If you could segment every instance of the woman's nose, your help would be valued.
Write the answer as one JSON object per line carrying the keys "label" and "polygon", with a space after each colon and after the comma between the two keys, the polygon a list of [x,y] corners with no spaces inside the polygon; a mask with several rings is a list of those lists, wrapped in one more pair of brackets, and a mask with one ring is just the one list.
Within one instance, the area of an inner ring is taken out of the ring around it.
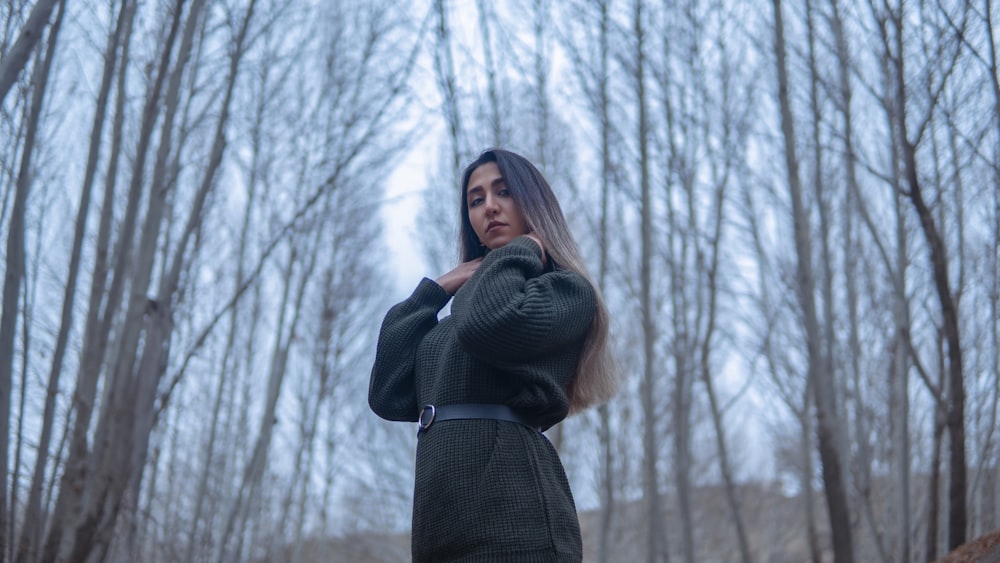
{"label": "woman's nose", "polygon": [[492,215],[496,213],[499,209],[496,199],[491,196],[487,196],[485,203],[485,210],[487,214]]}

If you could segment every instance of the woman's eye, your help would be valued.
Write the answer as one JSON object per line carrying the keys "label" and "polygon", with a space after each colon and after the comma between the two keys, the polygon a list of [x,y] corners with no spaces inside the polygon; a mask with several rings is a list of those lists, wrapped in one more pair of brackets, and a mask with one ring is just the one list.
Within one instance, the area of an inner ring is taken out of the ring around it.
{"label": "woman's eye", "polygon": [[478,197],[469,201],[469,208],[474,207],[482,203],[483,199],[484,198]]}
{"label": "woman's eye", "polygon": [[510,192],[507,188],[503,188],[496,193],[501,196],[508,197],[510,196]]}

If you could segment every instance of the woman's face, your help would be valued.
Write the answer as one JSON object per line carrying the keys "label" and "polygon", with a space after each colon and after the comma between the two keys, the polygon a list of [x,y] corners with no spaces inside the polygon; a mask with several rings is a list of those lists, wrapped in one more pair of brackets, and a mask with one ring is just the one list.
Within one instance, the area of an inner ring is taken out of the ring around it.
{"label": "woman's face", "polygon": [[476,168],[470,176],[466,192],[469,220],[480,241],[490,250],[502,247],[518,236],[528,232],[527,224],[509,191],[496,163],[488,162]]}

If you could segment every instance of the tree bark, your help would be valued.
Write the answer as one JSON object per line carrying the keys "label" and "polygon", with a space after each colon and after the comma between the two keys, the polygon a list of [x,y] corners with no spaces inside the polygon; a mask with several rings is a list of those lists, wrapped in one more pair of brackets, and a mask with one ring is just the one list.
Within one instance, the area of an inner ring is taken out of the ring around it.
{"label": "tree bark", "polygon": [[[693,278],[700,284],[703,267],[697,246],[698,231],[695,204],[693,171],[696,165],[693,146],[696,142],[696,132],[681,120],[680,136],[691,141],[679,147],[672,140],[676,134],[671,102],[667,99],[667,130],[671,138],[668,166],[679,181],[667,180],[666,201],[668,234],[666,243],[667,263],[670,269],[670,295],[672,314],[674,374],[671,398],[671,422],[673,438],[673,473],[677,497],[677,510],[680,523],[681,553],[686,563],[695,563],[694,527],[691,476],[693,457],[691,450],[693,385],[698,368],[696,357],[698,331],[703,313],[702,304],[697,296],[691,296],[688,272],[694,272]],[[686,218],[675,209],[674,201],[678,196],[673,192],[678,182],[683,194],[680,198],[686,202]],[[689,58],[683,61],[694,71],[693,60]],[[670,65],[670,57],[665,56],[666,65]],[[681,88],[679,98],[687,93]],[[698,29],[692,29],[692,34],[698,35]]]}
{"label": "tree bark", "polygon": [[450,32],[447,16],[447,9],[444,0],[435,0],[435,7],[438,17],[437,40],[437,48],[435,52],[435,67],[439,88],[445,98],[444,103],[446,122],[451,143],[451,169],[456,175],[461,169],[461,134],[462,130],[456,82],[456,77],[451,49]]}
{"label": "tree bark", "polygon": [[948,345],[947,349],[949,382],[949,410],[947,418],[950,451],[949,460],[949,505],[948,550],[954,549],[966,542],[966,479],[967,471],[965,457],[964,402],[965,397],[960,336],[956,309],[948,278],[945,248],[929,210],[922,198],[916,172],[915,148],[904,138],[903,145],[911,201],[916,209],[930,249],[935,284],[942,310],[943,329]]}
{"label": "tree bark", "polygon": [[719,456],[719,466],[725,486],[727,502],[729,506],[736,532],[741,561],[745,563],[752,563],[753,559],[743,518],[735,480],[729,458],[722,410],[715,392],[710,357],[715,330],[717,313],[719,251],[723,224],[726,180],[721,180],[718,185],[715,196],[713,233],[710,243],[711,260],[705,275],[709,302],[706,315],[708,324],[701,342],[700,359],[701,378],[706,387],[716,439],[716,445]]}
{"label": "tree bark", "polygon": [[[993,348],[993,372],[994,380],[990,419],[991,433],[997,429],[998,410],[1000,406],[1000,143],[996,143],[994,150],[993,179],[993,212],[992,253],[993,259],[991,296],[990,305],[992,322],[991,333]],[[1000,72],[998,72],[998,60],[992,15],[992,0],[984,0],[985,15],[984,22],[988,43],[990,76],[994,103],[994,125],[996,138],[1000,140]],[[994,488],[992,492],[994,511],[991,528],[995,528],[1000,522],[1000,471],[994,469],[993,476]]]}
{"label": "tree bark", "polygon": [[638,136],[641,196],[640,205],[640,225],[641,255],[640,278],[640,301],[643,341],[643,376],[641,381],[643,432],[643,491],[646,516],[645,542],[646,546],[646,559],[648,563],[666,562],[668,559],[660,498],[657,467],[659,458],[655,393],[655,347],[656,329],[653,316],[651,291],[652,281],[652,255],[654,251],[652,239],[652,204],[651,197],[648,147],[649,129],[645,88],[645,60],[644,45],[643,0],[635,0],[633,28],[636,40],[636,68],[635,81],[638,118]]}
{"label": "tree bark", "polygon": [[42,36],[51,16],[52,11],[59,0],[39,0],[35,4],[28,19],[20,31],[18,38],[0,60],[0,105],[4,102],[6,96],[30,57],[33,49]]}
{"label": "tree bark", "polygon": [[439,181],[432,181],[422,197],[423,212],[428,220],[428,224],[440,226],[424,235],[424,252],[433,271],[448,271],[453,267],[460,254],[456,253],[458,229],[453,213],[440,205],[441,201],[449,201],[458,186],[462,169],[463,148],[468,146],[463,136],[465,130],[458,89],[458,81],[452,52],[453,40],[448,18],[448,3],[443,0],[433,0],[428,18],[435,21],[433,41],[433,62],[434,78],[438,93],[442,100],[440,108],[445,127],[447,148],[442,166],[446,169]]}
{"label": "tree bark", "polygon": [[800,482],[803,498],[803,507],[806,517],[807,535],[809,543],[810,562],[815,563],[823,563],[822,555],[823,551],[820,545],[819,534],[816,512],[816,498],[813,487],[814,466],[813,461],[813,437],[812,414],[809,406],[813,394],[812,385],[807,385],[805,396],[803,400],[801,447],[802,472]]}
{"label": "tree bark", "polygon": [[[994,431],[997,427],[998,413],[1000,409],[1000,189],[995,189],[993,193],[993,238],[992,251],[994,258],[992,273],[992,296],[990,300],[990,308],[992,321],[991,332],[993,348],[993,372],[994,382],[991,403],[990,426]],[[994,487],[992,494],[994,507],[1000,507],[1000,471],[994,470],[992,476]],[[996,528],[1000,523],[1000,509],[995,508],[990,528]],[[995,180],[1000,184],[1000,170]]]}
{"label": "tree bark", "polygon": [[785,58],[785,43],[781,0],[773,0],[775,39],[774,47],[778,79],[778,95],[785,156],[793,215],[795,244],[797,257],[796,283],[807,345],[808,378],[815,383],[813,393],[816,409],[818,446],[823,469],[823,478],[833,542],[835,563],[853,563],[853,546],[849,512],[837,439],[833,373],[823,373],[824,366],[819,325],[816,312],[809,223],[805,209],[795,147],[796,139],[792,117]]}
{"label": "tree bark", "polygon": [[[778,355],[777,332],[773,330],[773,321],[769,321],[761,328],[762,336],[761,350],[768,365],[768,370],[781,393],[782,398],[800,425],[797,455],[799,462],[796,473],[798,477],[806,528],[807,543],[810,563],[823,563],[815,512],[815,497],[813,489],[812,439],[812,417],[810,405],[814,393],[812,389],[813,381],[805,379],[800,400],[797,390],[786,390],[780,375],[781,365],[785,363]],[[753,243],[758,284],[760,315],[767,320],[778,316],[773,310],[781,306],[772,303],[767,258],[769,254],[765,249],[762,239],[764,235],[758,210],[754,205],[751,190],[744,190],[745,213]]]}
{"label": "tree bark", "polygon": [[[80,372],[74,393],[74,408],[76,416],[70,441],[70,450],[61,479],[53,517],[45,543],[42,560],[46,563],[65,560],[73,546],[76,524],[82,520],[84,513],[84,493],[90,478],[90,470],[88,466],[90,422],[95,405],[96,393],[111,325],[117,314],[130,265],[132,241],[143,187],[143,172],[160,104],[160,94],[167,75],[173,44],[179,28],[184,0],[176,0],[170,27],[161,53],[156,77],[148,92],[144,107],[125,215],[118,231],[119,236],[115,252],[116,264],[111,286],[106,293],[104,310],[100,312],[94,306],[99,306],[102,296],[91,293],[91,307],[84,339]],[[110,206],[106,205],[102,213],[101,235],[105,234],[105,218],[110,219]],[[100,269],[95,269],[94,285],[103,285]],[[109,168],[109,176],[114,176],[114,170]],[[106,193],[110,193],[112,186],[110,182]],[[98,261],[102,258],[99,244]],[[118,154],[113,153],[111,158],[116,159]],[[121,79],[119,89],[123,88]]]}
{"label": "tree bark", "polygon": [[[482,35],[481,41],[486,75],[488,108],[486,112],[488,116],[490,136],[489,142],[491,146],[501,146],[503,142],[502,123],[500,115],[501,109],[497,86],[496,66],[494,61],[491,29],[496,28],[497,22],[495,14],[489,14],[489,7],[493,3],[483,0],[477,0],[476,5],[479,23],[479,28]],[[444,19],[444,7],[442,2],[438,7],[439,11],[440,23],[439,32],[443,38],[447,38],[449,33],[440,31],[446,29],[446,24]],[[453,116],[457,113],[457,109],[449,109],[449,114]],[[446,89],[451,96],[455,94],[448,88],[455,88],[450,84]],[[450,45],[445,43],[446,47],[450,53]],[[449,69],[452,63],[447,62]],[[455,170],[459,169],[456,165]]]}
{"label": "tree bark", "polygon": [[536,138],[535,157],[538,168],[544,173],[548,172],[549,165],[548,150],[550,133],[549,126],[551,120],[547,88],[549,71],[548,60],[545,55],[546,37],[544,32],[550,23],[547,0],[534,0],[534,20],[533,31],[535,47],[534,60],[536,104],[538,113]]}
{"label": "tree bark", "polygon": [[[148,199],[147,214],[134,260],[130,255],[130,220],[134,222],[137,211],[144,161],[157,111],[155,102],[169,63],[172,41],[180,22],[184,0],[179,0],[174,9],[167,44],[161,54],[160,70],[148,97],[139,142],[139,149],[130,188],[130,199],[117,251],[118,262],[108,303],[115,304],[116,295],[121,295],[127,270],[131,276],[131,293],[117,342],[113,346],[104,395],[92,450],[88,452],[86,445],[86,424],[89,420],[96,386],[96,375],[84,374],[78,382],[78,389],[87,395],[77,397],[77,422],[74,432],[74,440],[56,507],[65,502],[69,506],[57,512],[60,525],[52,529],[46,550],[53,549],[46,561],[69,558],[80,562],[90,554],[107,548],[107,544],[94,539],[93,534],[104,525],[109,514],[117,514],[122,493],[128,485],[135,403],[132,376],[145,314],[158,317],[168,313],[146,297],[149,284],[166,191],[162,185],[165,148],[160,146],[154,174],[154,187]],[[160,143],[169,145],[181,74],[190,48],[192,29],[189,21],[180,50],[178,66],[173,70],[165,101],[165,119]],[[112,312],[106,307],[98,341],[110,326]],[[143,335],[145,342],[162,335]],[[80,482],[80,488],[65,485],[74,481]],[[69,531],[64,540],[60,535]]]}
{"label": "tree bark", "polygon": [[[205,457],[207,461],[201,468],[193,515],[191,519],[185,561],[194,561],[202,515],[207,494],[212,466],[211,460],[214,458],[225,387],[236,367],[230,365],[229,359],[235,346],[238,326],[238,308],[233,306],[229,318],[229,327],[220,367],[210,423]],[[258,161],[261,153],[260,126],[263,120],[267,97],[261,96],[255,114],[256,121],[251,133],[252,158],[249,177],[247,183],[248,194],[241,225],[238,247],[237,269],[233,294],[242,293],[246,279],[244,267],[251,225],[251,212],[256,202],[256,193],[258,186]],[[261,74],[261,83],[265,90],[269,84],[270,65],[264,65]],[[236,82],[231,78],[229,92],[231,97],[231,87]],[[223,105],[228,108],[228,101]]]}
{"label": "tree bark", "polygon": [[[900,199],[897,195],[894,200],[896,214],[896,263],[893,278],[894,283],[893,314],[895,329],[890,378],[890,415],[895,453],[893,457],[896,466],[894,484],[897,516],[896,541],[899,550],[898,555],[900,561],[908,561],[912,558],[910,484],[911,464],[909,418],[909,375],[910,359],[908,342],[911,323],[906,285],[906,271],[908,264],[908,238]],[[898,167],[894,166],[893,176],[898,178]]]}
{"label": "tree bark", "polygon": [[[954,66],[954,61],[932,93],[924,119],[911,129],[908,119],[909,98],[906,86],[906,73],[904,43],[904,8],[902,4],[894,11],[886,7],[886,15],[877,16],[885,55],[889,62],[889,98],[894,125],[898,131],[895,149],[899,151],[907,190],[905,194],[914,208],[928,247],[934,285],[941,311],[941,327],[947,347],[948,408],[946,423],[949,439],[949,489],[948,546],[951,550],[965,542],[967,530],[967,510],[966,505],[967,473],[965,447],[965,398],[963,356],[958,315],[958,305],[949,280],[947,247],[931,211],[925,200],[917,166],[916,149],[932,115],[947,74]],[[889,34],[889,23],[893,30]]]}
{"label": "tree bark", "polygon": [[[10,407],[17,324],[20,313],[21,284],[25,273],[25,217],[29,193],[33,183],[33,156],[52,63],[55,56],[58,36],[66,9],[63,1],[50,31],[44,49],[39,49],[37,63],[32,73],[32,94],[23,150],[16,183],[14,200],[7,238],[3,293],[2,315],[0,319],[0,558],[6,558],[14,538],[8,536],[12,507],[8,506],[9,502],[7,485],[9,461]],[[17,56],[15,51],[7,57]]]}
{"label": "tree bark", "polygon": [[[957,307],[949,279],[947,250],[931,211],[924,200],[917,169],[915,144],[910,140],[906,116],[906,101],[903,60],[900,56],[894,59],[896,68],[894,72],[897,116],[900,132],[901,148],[909,199],[916,212],[929,249],[934,285],[938,296],[942,318],[942,328],[947,344],[947,359],[949,409],[947,419],[950,452],[949,459],[949,486],[948,549],[952,550],[965,543],[967,519],[966,508],[966,491],[967,473],[965,449],[965,394],[963,360]],[[897,49],[902,49],[902,16],[897,19]]]}
{"label": "tree bark", "polygon": [[[160,283],[152,313],[146,315],[143,328],[144,342],[135,377],[121,371],[118,375],[128,377],[130,391],[118,400],[128,400],[132,406],[130,428],[131,440],[115,441],[116,448],[120,442],[128,445],[121,454],[127,455],[126,473],[122,474],[116,486],[107,493],[111,506],[118,507],[127,486],[137,486],[141,481],[156,415],[155,403],[158,386],[166,367],[173,330],[173,306],[179,287],[179,281],[186,262],[189,243],[200,226],[204,207],[220,167],[226,144],[225,132],[249,23],[253,17],[255,2],[251,0],[231,51],[228,76],[213,140],[200,184],[190,205],[191,209]],[[201,15],[204,4],[197,0],[191,6],[177,68],[168,90],[168,100],[178,99],[179,78],[189,56],[194,30],[202,26]],[[106,551],[111,541],[118,516],[116,508],[103,514],[92,540]],[[158,163],[167,161],[163,146],[172,144],[168,132],[164,132]],[[155,241],[155,234],[145,238],[148,231],[144,231],[143,247],[152,256],[154,252],[147,242],[151,239]],[[146,219],[155,218],[154,231],[162,220],[151,206]],[[154,192],[166,195],[170,188],[163,185]],[[172,117],[172,104],[168,103],[167,114],[169,121]],[[106,466],[107,474],[114,474],[114,468]],[[164,205],[162,199],[157,205]]]}
{"label": "tree bark", "polygon": [[927,529],[925,540],[925,555],[924,560],[930,563],[936,560],[938,555],[939,535],[938,529],[940,517],[940,475],[942,440],[942,436],[946,427],[946,416],[937,411],[935,414],[932,447],[932,457],[929,477],[928,494]]}
{"label": "tree bark", "polygon": [[109,35],[105,55],[105,65],[96,105],[82,189],[78,208],[60,324],[49,375],[37,456],[29,493],[26,503],[23,528],[18,547],[17,561],[30,562],[35,560],[42,530],[41,511],[42,492],[54,420],[55,401],[58,393],[60,375],[72,325],[76,286],[90,205],[90,200],[100,154],[100,147],[111,86],[117,65],[117,56],[123,30],[134,11],[134,6],[126,0],[121,2],[117,22]]}
{"label": "tree bark", "polygon": [[[608,50],[609,0],[598,0],[600,13],[599,20],[600,68],[598,77],[599,113],[601,136],[601,201],[599,225],[599,250],[598,285],[603,291],[607,286],[609,239],[609,206],[612,167],[610,150],[611,138],[609,81],[609,55]],[[612,539],[611,530],[615,515],[615,489],[614,448],[610,417],[610,410],[607,404],[602,404],[598,408],[602,457],[600,527],[598,543],[598,563],[609,563],[610,551]]]}

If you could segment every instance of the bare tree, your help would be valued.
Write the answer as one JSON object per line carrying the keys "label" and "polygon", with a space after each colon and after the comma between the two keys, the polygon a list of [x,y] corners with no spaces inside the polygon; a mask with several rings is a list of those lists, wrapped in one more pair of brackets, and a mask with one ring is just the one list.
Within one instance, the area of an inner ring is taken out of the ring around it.
{"label": "bare tree", "polygon": [[643,371],[641,382],[643,432],[643,501],[646,515],[645,544],[645,558],[648,563],[664,562],[669,559],[663,521],[659,484],[658,459],[657,404],[655,400],[656,358],[654,345],[656,338],[652,294],[653,225],[649,146],[649,124],[646,89],[645,22],[643,12],[643,0],[635,0],[632,24],[635,37],[635,56],[634,79],[637,117],[637,135],[640,194],[640,246],[639,303],[642,327]]}
{"label": "bare tree", "polygon": [[[747,228],[753,250],[758,289],[753,295],[754,309],[752,315],[762,321],[755,331],[761,341],[753,346],[765,362],[767,372],[780,398],[788,408],[798,425],[798,438],[786,453],[780,446],[776,453],[783,466],[790,460],[797,463],[789,464],[797,479],[804,513],[809,562],[818,563],[822,561],[822,547],[820,543],[813,486],[815,472],[813,463],[814,451],[814,436],[812,420],[812,382],[807,379],[803,382],[796,361],[790,357],[795,349],[803,347],[798,344],[787,350],[779,344],[788,337],[787,330],[782,321],[794,306],[780,296],[791,282],[781,280],[785,259],[776,252],[768,252],[765,241],[767,237],[764,214],[765,205],[757,205],[753,190],[745,189],[743,193],[744,214],[747,219]],[[787,288],[788,293],[795,293],[792,287]],[[772,289],[778,290],[772,295]]]}
{"label": "bare tree", "polygon": [[58,393],[60,375],[73,321],[74,302],[86,225],[90,210],[90,200],[99,159],[102,134],[106,118],[106,111],[122,36],[135,12],[135,6],[124,0],[120,7],[117,21],[108,37],[105,53],[105,66],[97,99],[87,161],[76,221],[60,324],[49,375],[43,418],[31,486],[26,503],[23,527],[19,543],[17,561],[34,561],[42,527],[41,513],[42,497],[48,454],[54,423],[55,400]]}
{"label": "bare tree", "polygon": [[[623,190],[617,189],[621,171],[617,165],[615,152],[623,135],[620,124],[615,119],[615,97],[612,88],[616,82],[615,52],[620,38],[619,29],[613,19],[614,4],[607,0],[597,0],[571,5],[558,19],[566,24],[566,29],[559,30],[559,40],[573,60],[573,75],[585,107],[597,131],[596,150],[599,155],[598,169],[599,191],[596,195],[596,218],[587,214],[589,229],[597,234],[596,247],[597,256],[596,281],[607,299],[618,288],[615,243],[618,239],[614,226],[616,220],[615,199]],[[597,537],[597,560],[606,563],[615,559],[621,531],[614,526],[622,512],[625,496],[619,492],[625,479],[617,453],[622,441],[618,429],[622,419],[618,409],[604,403],[597,408],[597,430],[600,453],[597,470],[600,507]],[[619,335],[618,342],[622,343],[626,340]]]}
{"label": "bare tree", "polygon": [[[171,72],[165,97],[164,124],[161,130],[146,213],[132,267],[131,291],[122,320],[124,331],[115,343],[114,362],[109,367],[106,389],[96,429],[90,465],[95,474],[89,482],[89,489],[80,518],[74,528],[75,539],[64,553],[77,560],[93,557],[103,558],[109,549],[124,497],[132,481],[141,479],[153,419],[155,390],[162,369],[165,350],[169,347],[173,291],[168,280],[179,275],[182,262],[175,260],[152,301],[146,296],[152,277],[157,241],[162,228],[167,196],[172,187],[166,170],[180,97],[181,78],[189,61],[195,32],[200,24],[204,3],[196,0],[189,9],[176,64]],[[192,208],[196,214],[200,207],[196,203]]]}
{"label": "bare tree", "polygon": [[49,21],[52,12],[59,0],[40,0],[33,6],[30,16],[21,29],[17,39],[0,61],[0,104],[2,104],[7,94],[28,61],[36,43],[40,40]]}
{"label": "bare tree", "polygon": [[811,383],[816,410],[818,446],[822,464],[824,483],[834,548],[834,558],[837,563],[848,563],[854,560],[849,513],[837,438],[834,374],[824,372],[823,354],[821,348],[821,336],[815,303],[815,290],[809,222],[804,208],[798,158],[796,152],[796,139],[790,101],[785,54],[786,47],[781,0],[774,0],[774,48],[777,71],[777,85],[785,159],[792,209],[797,260],[796,275],[796,286],[808,350],[807,357],[808,372],[807,376]]}
{"label": "bare tree", "polygon": [[[694,397],[693,388],[698,368],[696,352],[704,309],[696,294],[702,279],[689,284],[691,278],[700,278],[704,266],[701,250],[694,241],[697,237],[697,215],[694,208],[697,170],[696,153],[699,142],[687,102],[699,94],[688,95],[688,86],[671,70],[676,67],[695,74],[698,63],[698,40],[690,38],[701,35],[701,23],[689,6],[684,6],[683,25],[665,27],[663,50],[658,79],[663,100],[666,141],[665,222],[666,234],[661,251],[668,270],[668,297],[670,304],[670,321],[665,323],[670,341],[668,348],[673,364],[671,400],[672,461],[680,524],[681,550],[685,562],[692,563],[695,559],[695,546],[692,489],[693,456],[692,447]],[[668,7],[664,17],[668,22],[677,17]],[[675,56],[672,47],[675,43],[681,44]],[[690,28],[690,34],[681,35],[682,28]],[[699,89],[697,84],[691,84],[691,90]],[[695,271],[689,278],[688,268]]]}
{"label": "bare tree", "polygon": [[[904,8],[901,4],[894,9],[885,3],[880,11],[872,10],[878,23],[885,55],[889,63],[889,95],[892,102],[893,127],[898,131],[897,141],[904,177],[907,187],[906,194],[919,220],[928,248],[934,286],[939,302],[943,335],[947,343],[948,403],[946,422],[950,444],[949,467],[949,490],[948,545],[950,550],[965,542],[967,519],[966,509],[965,396],[963,361],[957,304],[948,273],[949,264],[948,251],[930,207],[926,201],[917,165],[917,149],[932,118],[941,93],[954,66],[954,58],[944,67],[941,76],[928,76],[929,99],[924,113],[911,122],[908,115],[912,102],[906,86]],[[957,57],[958,49],[953,47],[951,56]]]}
{"label": "bare tree", "polygon": [[[97,388],[112,322],[117,314],[124,290],[139,204],[142,196],[143,172],[158,112],[160,98],[170,61],[170,54],[180,26],[183,0],[175,8],[156,72],[156,77],[147,94],[126,209],[115,250],[115,267],[111,285],[105,298],[103,311],[91,309],[88,314],[88,329],[85,333],[81,364],[74,394],[74,407],[75,417],[69,451],[61,479],[52,520],[49,525],[42,560],[47,563],[65,559],[76,540],[73,536],[72,528],[84,515],[83,493],[87,486],[90,423],[95,404]],[[92,294],[90,303],[100,305],[101,301]],[[104,213],[109,214],[111,209],[105,209]]]}
{"label": "bare tree", "polygon": [[436,46],[434,58],[435,64],[435,72],[439,89],[444,99],[443,106],[450,144],[451,169],[457,174],[461,167],[462,160],[463,124],[460,113],[457,88],[457,78],[452,51],[451,33],[448,21],[448,11],[444,0],[434,0],[434,5],[437,18],[436,37]]}
{"label": "bare tree", "polygon": [[[698,254],[708,256],[700,266],[699,275],[705,282],[705,291],[699,293],[705,311],[702,325],[698,355],[700,379],[705,385],[715,434],[719,468],[725,488],[727,501],[735,531],[741,559],[744,563],[750,563],[754,560],[727,438],[727,427],[724,420],[725,410],[715,386],[714,373],[717,369],[714,357],[724,319],[721,314],[719,300],[725,295],[723,257],[727,202],[743,157],[739,148],[744,145],[751,102],[750,87],[738,84],[739,75],[736,62],[729,52],[725,31],[732,23],[732,18],[720,3],[712,8],[715,13],[724,15],[719,18],[716,44],[722,63],[718,69],[718,92],[714,96],[706,86],[701,97],[712,101],[703,105],[702,118],[711,132],[706,131],[706,152],[711,156],[708,165],[713,188],[712,199],[712,214],[705,218],[707,237],[697,237],[707,239],[706,248],[697,250]],[[712,150],[713,144],[708,140],[714,133],[719,140],[719,150]],[[700,75],[705,66],[702,64],[691,70]],[[719,123],[713,125],[712,114],[720,115]],[[742,103],[738,101],[742,95],[748,97]]]}
{"label": "bare tree", "polygon": [[[11,519],[7,486],[9,459],[10,402],[13,376],[14,344],[20,311],[21,285],[25,270],[25,216],[28,197],[34,178],[32,159],[39,128],[39,123],[45,101],[49,76],[56,53],[57,40],[65,11],[65,3],[61,3],[60,7],[43,49],[39,49],[38,62],[32,73],[32,93],[29,114],[27,120],[24,145],[16,183],[12,215],[7,237],[2,314],[0,318],[0,401],[0,557],[7,557],[13,538],[8,536]],[[0,89],[0,101],[5,91]]]}
{"label": "bare tree", "polygon": [[[603,0],[599,3],[599,57],[598,91],[601,140],[601,198],[599,228],[599,250],[598,283],[600,288],[605,291],[608,287],[609,255],[609,203],[612,177],[611,146],[612,141],[611,132],[609,77],[609,1]],[[607,563],[610,559],[611,526],[614,517],[616,500],[615,493],[614,448],[610,417],[611,413],[609,407],[603,403],[598,409],[598,415],[600,419],[600,437],[602,449],[602,486],[601,517],[599,547],[599,563]]]}
{"label": "bare tree", "polygon": [[[447,272],[458,258],[458,227],[453,209],[440,202],[458,201],[457,193],[463,159],[467,151],[467,141],[458,83],[458,77],[454,59],[455,42],[452,35],[448,8],[444,0],[434,0],[427,19],[434,22],[433,31],[433,58],[434,80],[437,92],[441,99],[440,111],[446,128],[446,138],[442,141],[447,147],[437,163],[437,168],[431,172],[429,182],[422,195],[420,204],[423,214],[430,218],[429,224],[438,226],[430,231],[421,239],[423,252],[431,271]],[[496,88],[496,78],[488,74],[489,88]],[[492,117],[496,120],[495,127],[500,128],[498,113]],[[483,44],[483,49],[492,52],[492,47]],[[491,66],[486,71],[491,73]]]}
{"label": "bare tree", "polygon": [[[492,36],[492,30],[497,28],[497,16],[488,3],[482,0],[477,0],[476,5],[478,14],[479,28],[483,35],[481,42],[487,83],[487,106],[486,111],[488,115],[489,129],[491,133],[490,142],[491,146],[500,146],[503,142],[504,136],[502,132],[501,106],[498,91],[497,65],[494,60]],[[449,34],[446,28],[443,1],[436,4],[439,12],[439,39],[441,43],[438,48],[446,59],[450,58],[451,47],[447,43]],[[449,122],[458,117],[457,102],[454,98],[454,77],[443,82],[445,87],[443,93],[447,99]],[[444,62],[447,68],[446,72],[454,73],[454,70],[450,62]],[[453,134],[452,138],[453,142],[457,139]]]}
{"label": "bare tree", "polygon": [[[194,501],[194,511],[191,517],[185,561],[196,561],[195,553],[204,543],[199,532],[209,528],[203,520],[213,465],[210,461],[215,458],[223,407],[228,391],[232,389],[238,360],[232,358],[240,353],[236,349],[238,332],[241,326],[240,308],[235,306],[229,309],[228,327],[219,366],[204,455],[208,461],[200,469]],[[250,244],[251,214],[258,204],[259,192],[266,187],[261,177],[262,141],[265,113],[273,101],[267,92],[270,87],[272,65],[265,64],[259,74],[261,93],[255,104],[250,135],[251,158],[247,183],[247,199],[240,222],[236,261],[236,272],[233,282],[233,295],[239,295],[243,293],[251,273],[247,271],[247,256]]]}

